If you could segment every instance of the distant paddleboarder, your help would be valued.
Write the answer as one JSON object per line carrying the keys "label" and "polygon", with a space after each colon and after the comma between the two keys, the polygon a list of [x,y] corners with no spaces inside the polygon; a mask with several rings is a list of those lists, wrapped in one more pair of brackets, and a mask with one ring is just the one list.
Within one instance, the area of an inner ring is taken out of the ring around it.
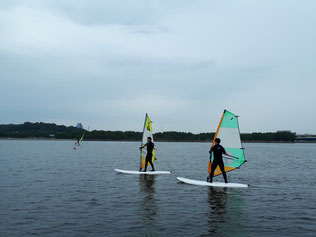
{"label": "distant paddleboarder", "polygon": [[145,168],[144,168],[143,172],[146,172],[147,170],[148,162],[149,162],[152,168],[151,172],[152,171],[155,171],[154,166],[152,161],[154,146],[154,142],[153,144],[152,139],[151,137],[147,137],[147,143],[138,149],[140,149],[140,150],[146,147],[147,148],[147,152],[145,164]]}
{"label": "distant paddleboarder", "polygon": [[223,161],[222,156],[223,154],[227,155],[226,151],[223,146],[220,145],[221,140],[219,139],[221,138],[216,138],[215,140],[215,144],[211,149],[209,152],[210,154],[210,160],[212,156],[212,151],[214,155],[213,163],[212,161],[211,166],[211,171],[209,176],[207,180],[208,182],[212,183],[215,169],[219,166],[224,178],[226,184],[227,183],[228,183]]}

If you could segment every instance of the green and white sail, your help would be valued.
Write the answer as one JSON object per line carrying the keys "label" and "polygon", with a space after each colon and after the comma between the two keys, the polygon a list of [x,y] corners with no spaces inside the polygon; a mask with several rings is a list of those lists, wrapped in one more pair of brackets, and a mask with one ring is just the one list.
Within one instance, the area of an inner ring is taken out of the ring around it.
{"label": "green and white sail", "polygon": [[[221,144],[225,149],[230,156],[223,155],[223,159],[226,173],[227,172],[234,170],[240,167],[245,161],[244,149],[241,142],[239,126],[238,120],[238,116],[226,110],[224,110],[223,114],[216,132],[212,145],[213,146],[215,142],[215,138],[221,138]],[[218,166],[214,173],[214,176],[220,175],[221,172]],[[214,158],[212,152],[211,162],[209,162],[208,173],[210,173],[211,169],[211,163]]]}

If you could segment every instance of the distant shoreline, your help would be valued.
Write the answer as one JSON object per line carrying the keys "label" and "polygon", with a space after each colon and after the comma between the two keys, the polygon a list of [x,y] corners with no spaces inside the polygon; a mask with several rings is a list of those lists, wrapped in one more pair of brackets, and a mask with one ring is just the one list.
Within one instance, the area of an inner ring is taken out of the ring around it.
{"label": "distant shoreline", "polygon": [[[122,131],[98,130],[88,131],[78,127],[59,125],[52,123],[46,123],[40,122],[34,123],[26,122],[22,124],[0,124],[0,139],[4,139],[37,140],[66,140],[64,141],[72,140],[74,141],[79,139],[83,136],[85,141],[139,141],[142,139],[143,133],[139,131]],[[316,135],[298,135],[295,133],[288,130],[281,130],[274,132],[264,132],[242,133],[241,132],[240,137],[243,142],[256,143],[289,143],[300,142],[299,140],[308,142],[316,141]],[[159,132],[154,133],[154,140],[162,142],[203,142],[210,143],[215,135],[215,132],[204,132],[196,134],[191,132],[167,131]]]}
{"label": "distant shoreline", "polygon": [[[76,140],[72,139],[60,139],[52,138],[54,139],[46,138],[0,138],[0,141],[71,141],[76,142]],[[294,143],[316,143],[316,141],[269,141],[242,141],[242,143],[289,143],[287,144]],[[193,141],[195,140],[189,141],[184,141],[166,140],[157,140],[154,142],[162,142],[189,143],[210,143],[213,141],[197,141],[199,140]],[[86,141],[91,142],[91,141],[104,142],[141,142],[138,140],[112,140],[92,139],[87,139],[89,140],[85,140],[82,142]]]}

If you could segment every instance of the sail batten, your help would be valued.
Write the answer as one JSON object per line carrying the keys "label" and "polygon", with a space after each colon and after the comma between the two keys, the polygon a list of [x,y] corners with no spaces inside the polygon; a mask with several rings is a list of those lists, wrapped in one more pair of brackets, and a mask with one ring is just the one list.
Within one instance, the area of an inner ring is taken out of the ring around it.
{"label": "sail batten", "polygon": [[[244,149],[241,142],[240,135],[239,125],[238,120],[238,116],[226,110],[225,110],[220,121],[218,128],[213,140],[212,147],[214,144],[215,138],[221,138],[221,144],[225,149],[227,153],[231,156],[226,158],[223,156],[224,165],[225,167],[225,171],[228,172],[236,169],[240,167],[245,161]],[[220,175],[222,173],[218,166],[214,172],[214,176]],[[211,170],[211,161],[213,161],[213,153],[208,168],[208,174]]]}

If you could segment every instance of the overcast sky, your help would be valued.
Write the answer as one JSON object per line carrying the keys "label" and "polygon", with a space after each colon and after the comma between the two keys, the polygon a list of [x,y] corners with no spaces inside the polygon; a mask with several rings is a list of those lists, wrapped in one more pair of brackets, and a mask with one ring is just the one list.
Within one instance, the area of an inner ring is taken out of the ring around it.
{"label": "overcast sky", "polygon": [[141,0],[125,1],[75,0],[0,0],[0,123],[17,123],[42,121],[70,125],[82,122],[85,128],[111,130],[141,130],[146,111],[153,121],[154,132],[173,130],[197,132],[208,132],[216,129],[223,110],[227,109],[240,116],[241,132],[290,130],[300,133],[316,133],[316,29],[316,0],[207,0],[203,1],[167,0],[155,1]]}

